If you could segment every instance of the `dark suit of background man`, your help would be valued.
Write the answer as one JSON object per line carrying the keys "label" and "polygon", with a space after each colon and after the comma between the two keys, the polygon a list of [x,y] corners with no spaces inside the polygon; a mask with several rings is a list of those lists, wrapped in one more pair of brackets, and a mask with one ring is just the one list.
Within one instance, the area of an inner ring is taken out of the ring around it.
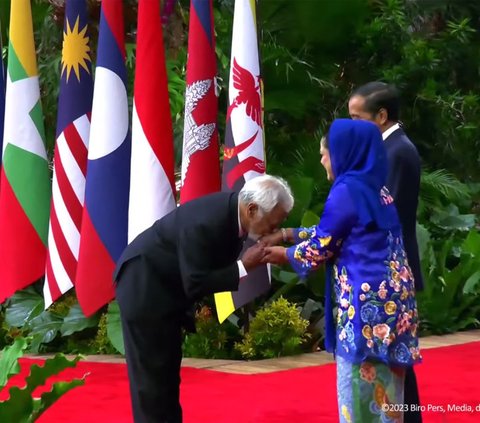
{"label": "dark suit of background man", "polygon": [[[352,119],[362,119],[374,122],[380,128],[385,144],[390,169],[387,181],[387,186],[394,199],[403,231],[403,237],[408,260],[414,276],[416,291],[424,290],[416,234],[416,217],[419,193],[421,170],[421,161],[416,148],[399,124],[399,97],[397,89],[391,85],[381,82],[371,82],[355,90],[349,101],[349,113]],[[421,411],[411,411],[413,405],[419,405],[418,389],[415,374],[413,368],[407,368],[405,380],[405,404],[409,405],[408,410],[404,415],[404,423],[416,423],[422,421]]]}
{"label": "dark suit of background man", "polygon": [[264,246],[260,241],[245,251],[242,258],[238,260],[246,234],[256,239],[277,229],[287,216],[293,206],[293,199],[290,189],[284,180],[267,175],[263,175],[246,182],[240,193],[215,193],[183,204],[142,233],[125,249],[118,263],[114,276],[116,283],[116,294],[121,316],[134,417],[135,423],[177,423],[182,421],[182,412],[179,400],[180,370],[182,354],[182,327],[194,331],[193,306],[195,301],[215,292],[236,291],[241,278],[260,263],[264,257]]}

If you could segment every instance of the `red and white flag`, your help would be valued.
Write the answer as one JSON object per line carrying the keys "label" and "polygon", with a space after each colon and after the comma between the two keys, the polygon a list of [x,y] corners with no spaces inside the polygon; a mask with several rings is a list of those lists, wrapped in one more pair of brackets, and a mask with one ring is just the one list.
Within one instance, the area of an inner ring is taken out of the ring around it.
{"label": "red and white flag", "polygon": [[157,220],[175,208],[173,132],[169,101],[165,57],[160,9],[160,1],[139,0],[136,66],[134,89],[134,100],[132,124],[132,146],[128,238],[130,242],[140,233],[149,227]]}

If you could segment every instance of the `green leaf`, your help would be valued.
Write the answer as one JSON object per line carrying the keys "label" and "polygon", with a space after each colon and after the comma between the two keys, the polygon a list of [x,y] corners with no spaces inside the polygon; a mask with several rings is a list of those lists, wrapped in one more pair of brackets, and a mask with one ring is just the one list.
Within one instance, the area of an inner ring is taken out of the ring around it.
{"label": "green leaf", "polygon": [[14,327],[22,327],[29,321],[43,312],[44,308],[44,302],[43,297],[32,288],[28,288],[18,292],[9,300],[9,304],[6,309],[5,320],[8,325]]}
{"label": "green leaf", "polygon": [[460,214],[457,206],[450,204],[447,208],[438,211],[432,215],[431,220],[432,222],[441,228],[447,230],[451,230],[468,231],[475,226],[475,214]]}
{"label": "green leaf", "polygon": [[16,387],[12,387],[9,391],[9,399],[4,401],[0,402],[0,422],[30,423],[34,421],[31,416],[34,407],[32,395],[27,390]]}
{"label": "green leaf", "polygon": [[475,256],[477,260],[480,260],[480,234],[476,229],[472,229],[465,240],[462,245],[462,250]]}
{"label": "green leaf", "polygon": [[0,356],[0,390],[5,386],[10,376],[18,374],[20,372],[20,368],[18,360],[22,356],[28,345],[27,340],[23,338],[16,338],[13,344],[10,346],[5,347]]}
{"label": "green leaf", "polygon": [[480,281],[480,270],[470,276],[466,281],[463,288],[463,293],[466,294],[471,294],[478,293],[479,290],[478,290],[477,286]]}
{"label": "green leaf", "polygon": [[304,214],[301,221],[301,227],[309,227],[317,225],[319,223],[320,217],[316,214],[311,211],[307,210]]}
{"label": "green leaf", "polygon": [[298,275],[296,273],[282,270],[280,270],[275,276],[275,278],[279,281],[283,283],[290,283],[294,281],[299,279]]}
{"label": "green leaf", "polygon": [[125,353],[122,330],[119,307],[117,301],[113,301],[108,305],[107,322],[107,332],[109,339],[111,343],[117,351],[124,355]]}
{"label": "green leaf", "polygon": [[52,385],[51,391],[42,394],[40,400],[36,400],[35,409],[32,416],[34,421],[48,408],[58,400],[62,396],[69,391],[76,387],[84,385],[86,376],[88,376],[88,372],[80,379],[74,379],[68,382],[57,382]]}
{"label": "green leaf", "polygon": [[53,341],[59,332],[63,321],[61,317],[49,311],[45,311],[34,318],[29,322],[28,326],[30,329],[30,333],[34,338],[29,349],[33,352],[38,352],[41,343],[49,343]]}
{"label": "green leaf", "polygon": [[98,326],[99,321],[100,317],[98,313],[88,318],[84,315],[79,305],[80,304],[74,304],[70,309],[68,315],[64,319],[60,329],[62,336],[67,336],[85,329]]}
{"label": "green leaf", "polygon": [[305,212],[311,203],[313,187],[314,182],[312,178],[304,177],[290,177],[288,181],[295,199],[294,207],[286,221],[285,226],[290,227],[297,227],[299,224]]}
{"label": "green leaf", "polygon": [[31,367],[29,376],[27,376],[26,381],[27,384],[25,388],[28,392],[32,393],[36,388],[45,384],[48,378],[59,373],[67,368],[73,368],[82,357],[83,356],[77,355],[71,360],[61,353],[52,358],[47,359],[42,365],[34,364]]}

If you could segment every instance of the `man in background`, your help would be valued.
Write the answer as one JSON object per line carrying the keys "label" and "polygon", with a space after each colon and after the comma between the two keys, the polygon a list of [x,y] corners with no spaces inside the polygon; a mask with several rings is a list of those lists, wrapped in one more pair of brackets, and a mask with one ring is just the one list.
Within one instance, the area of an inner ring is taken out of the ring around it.
{"label": "man in background", "polygon": [[[395,87],[386,83],[376,81],[365,84],[354,91],[349,100],[349,113],[352,119],[361,119],[371,121],[379,127],[386,147],[389,164],[389,174],[387,180],[387,187],[394,199],[402,227],[403,237],[408,260],[414,277],[415,285],[417,292],[423,290],[423,282],[416,233],[416,216],[418,204],[421,172],[421,162],[417,149],[407,136],[399,122],[400,101],[398,92]],[[406,370],[405,385],[405,395],[404,402],[408,407],[404,414],[404,422],[409,423],[423,422],[419,407],[413,407],[419,405],[419,397],[416,377],[412,366]]]}

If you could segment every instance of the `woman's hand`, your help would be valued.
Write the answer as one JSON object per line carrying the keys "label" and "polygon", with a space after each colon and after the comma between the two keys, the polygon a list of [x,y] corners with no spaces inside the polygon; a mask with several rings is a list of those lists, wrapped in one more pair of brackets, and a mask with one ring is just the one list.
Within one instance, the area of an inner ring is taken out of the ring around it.
{"label": "woman's hand", "polygon": [[289,243],[293,242],[293,228],[281,228],[280,230],[264,236],[260,240],[267,246],[274,246],[279,245],[283,243]]}
{"label": "woman's hand", "polygon": [[259,241],[260,241],[267,246],[273,246],[281,244],[283,241],[283,235],[280,229],[277,231],[272,233],[261,237]]}
{"label": "woman's hand", "polygon": [[265,263],[279,264],[283,264],[288,262],[288,260],[286,252],[286,248],[278,246],[274,246],[272,247],[266,247],[264,250],[265,254],[262,260]]}

